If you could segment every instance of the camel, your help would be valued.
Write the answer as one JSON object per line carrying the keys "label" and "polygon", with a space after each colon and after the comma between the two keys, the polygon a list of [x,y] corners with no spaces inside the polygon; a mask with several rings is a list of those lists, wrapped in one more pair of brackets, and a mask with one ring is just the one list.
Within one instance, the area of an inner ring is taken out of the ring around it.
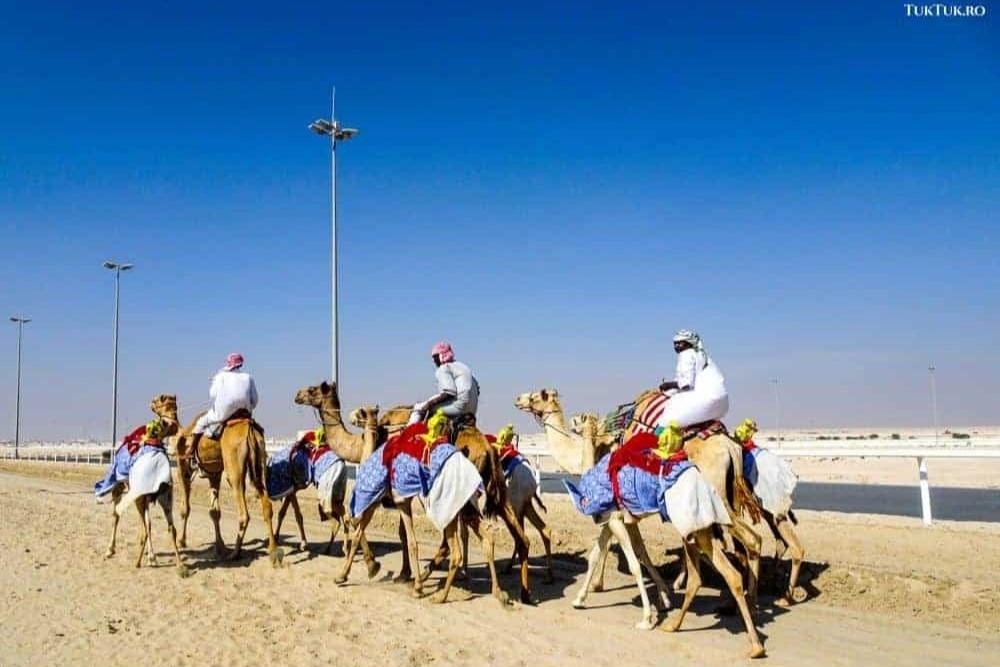
{"label": "camel", "polygon": [[[155,566],[157,562],[151,536],[151,515],[149,511],[149,505],[151,501],[160,505],[167,523],[175,553],[175,566],[183,571],[184,565],[178,549],[176,529],[174,525],[172,509],[172,485],[162,485],[158,492],[153,494],[144,494],[134,498],[134,503],[140,517],[138,557],[134,566],[141,567],[143,551],[147,549],[147,561],[150,566]],[[150,410],[157,416],[161,430],[160,437],[165,438],[177,432],[178,426],[178,415],[176,397],[172,395],[162,394],[153,398],[150,404]],[[128,480],[118,481],[111,491],[113,509],[111,538],[104,558],[112,558],[116,552],[116,539],[119,520],[124,509],[123,497],[127,498]]]}
{"label": "camel", "polygon": [[[273,565],[279,565],[283,553],[278,549],[273,524],[273,507],[266,489],[266,463],[267,455],[263,433],[247,411],[239,411],[227,420],[221,436],[217,439],[203,433],[197,447],[198,468],[209,481],[211,492],[210,516],[214,527],[214,550],[217,558],[235,560],[240,557],[249,518],[246,496],[246,479],[248,475],[260,501],[262,513],[268,536],[268,554]],[[194,437],[193,430],[201,413],[175,437],[178,462],[178,480],[182,489],[182,504],[181,509],[182,525],[180,546],[186,546],[187,523],[190,512],[190,494],[192,478],[195,470],[192,460],[196,453],[191,450]],[[234,549],[228,554],[221,535],[220,520],[219,490],[223,472],[234,493],[239,514],[237,534]]]}
{"label": "camel", "polygon": [[[743,476],[743,456],[742,447],[726,433],[716,433],[706,438],[693,438],[686,441],[683,447],[690,459],[720,496],[727,509],[732,523],[725,532],[727,544],[735,548],[736,554],[747,567],[748,582],[747,593],[752,607],[756,608],[762,538],[751,526],[760,520],[760,506]],[[658,404],[662,410],[662,393],[657,388],[643,391],[635,400],[635,412],[619,440],[623,443],[638,433],[654,431]],[[730,538],[736,538],[734,544]]]}
{"label": "camel", "polygon": [[[506,483],[498,454],[482,433],[473,426],[460,429],[456,438],[455,446],[470,459],[480,473],[485,489],[485,502],[483,510],[486,520],[499,515],[512,535],[520,564],[520,598],[523,603],[531,603],[528,569],[528,552],[530,543],[507,496]],[[363,444],[360,438],[347,431],[340,417],[341,411],[336,384],[324,383],[318,386],[302,389],[296,396],[296,403],[314,406],[319,413],[327,434],[327,440],[333,450],[346,460],[355,461],[354,455],[361,456]],[[412,412],[412,406],[398,405],[379,417],[377,446],[385,442],[388,437],[404,428]],[[450,552],[446,538],[431,562],[431,568],[438,566]],[[404,580],[412,576],[411,563],[405,550],[402,570],[397,579]],[[400,541],[405,544],[405,527],[401,519],[399,527]],[[463,532],[461,541],[466,542],[467,535]],[[412,568],[418,567],[415,561]]]}
{"label": "camel", "polygon": [[[448,545],[449,569],[443,588],[432,600],[436,603],[445,603],[458,571],[462,567],[466,551],[459,542],[459,528],[472,531],[479,541],[491,575],[491,593],[503,606],[509,602],[507,596],[500,587],[494,559],[493,526],[482,524],[483,517],[475,501],[471,499],[443,529],[444,542]],[[407,559],[416,567],[419,562],[418,543],[413,523],[412,509],[414,497],[401,498],[390,486],[389,494],[395,507],[399,510],[404,529],[403,542],[405,563]],[[364,531],[380,505],[376,502],[365,509],[360,516],[353,519],[354,531],[352,543],[341,572],[335,579],[335,583],[341,584],[347,582],[358,543],[364,540]],[[354,424],[365,428],[366,432],[378,429],[379,421],[376,408],[361,408],[352,413],[351,419]],[[413,578],[412,595],[417,598],[422,596],[422,588],[432,569],[428,567]],[[377,563],[366,554],[365,559],[369,569],[369,579],[373,576],[372,571],[378,571]],[[429,446],[427,451],[428,457],[434,446]]]}
{"label": "camel", "polygon": [[[766,654],[756,629],[744,591],[742,578],[725,553],[725,546],[719,534],[720,524],[696,530],[683,539],[686,567],[689,573],[684,601],[678,614],[664,629],[670,632],[678,631],[694,597],[701,585],[699,556],[703,556],[710,561],[725,581],[736,602],[745,625],[751,646],[749,657],[758,659]],[[639,588],[643,603],[643,619],[636,627],[647,630],[654,624],[635,552],[641,553],[661,594],[665,596],[665,584],[649,561],[638,528],[638,521],[643,519],[619,510],[606,513],[601,517],[605,526],[588,557],[588,571],[583,585],[574,605],[582,604],[601,559],[609,544],[612,533],[619,541]],[[565,428],[565,419],[557,391],[544,389],[538,392],[523,394],[516,398],[515,405],[539,418],[544,426],[552,455],[561,465],[567,464],[572,473],[577,460],[582,470],[593,466],[593,453],[596,448],[595,437],[582,446],[575,444]],[[596,436],[596,429],[589,432]]]}
{"label": "camel", "polygon": [[[594,573],[598,568],[597,559],[604,559],[613,536],[619,542],[638,586],[642,603],[642,617],[635,627],[641,630],[652,630],[658,621],[657,613],[652,610],[639,564],[645,565],[657,588],[655,602],[658,612],[666,612],[670,605],[667,585],[647,554],[636,522],[626,522],[624,512],[612,512],[604,523],[588,558],[588,570],[584,585],[572,602],[574,608],[583,609]],[[515,400],[515,407],[534,415],[544,427],[551,455],[563,470],[572,474],[580,474],[594,467],[597,461],[596,429],[592,440],[575,440],[566,427],[564,413],[556,391],[543,389],[537,392],[521,394]]]}
{"label": "camel", "polygon": [[[324,428],[326,442],[334,453],[348,463],[359,464],[369,456],[379,444],[380,432],[378,421],[371,423],[367,416],[369,410],[378,415],[378,406],[355,411],[351,418],[366,414],[362,433],[356,434],[349,431],[343,422],[341,406],[335,383],[322,382],[321,384],[302,388],[295,395],[295,403],[312,407],[316,410],[318,417]],[[345,533],[344,553],[349,550],[350,540],[349,515],[346,506],[335,506],[330,541],[326,553],[331,553],[336,536],[342,525]],[[390,419],[405,421],[409,416],[409,408],[394,408],[389,411]],[[404,556],[404,567],[397,579],[408,580],[411,575],[409,560]],[[375,562],[366,540],[361,546],[367,562]],[[399,529],[401,542],[404,536],[404,527],[401,521]],[[373,577],[378,572],[377,568],[369,574]],[[298,504],[292,499],[293,507]],[[282,517],[279,512],[279,526]],[[297,521],[300,515],[296,513]]]}

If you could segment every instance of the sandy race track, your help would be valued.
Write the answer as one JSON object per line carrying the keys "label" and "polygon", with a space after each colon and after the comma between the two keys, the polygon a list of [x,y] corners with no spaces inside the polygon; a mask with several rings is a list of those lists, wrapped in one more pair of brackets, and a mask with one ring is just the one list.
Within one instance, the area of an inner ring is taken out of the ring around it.
{"label": "sandy race track", "polygon": [[[639,618],[638,598],[622,568],[608,567],[609,592],[591,595],[586,611],[573,610],[569,602],[584,568],[582,553],[595,531],[592,524],[575,514],[565,499],[547,495],[548,519],[556,532],[557,583],[543,586],[538,566],[532,582],[539,606],[504,609],[489,596],[479,549],[472,540],[473,591],[461,580],[446,605],[411,599],[408,588],[390,581],[400,562],[393,514],[383,512],[373,534],[383,569],[376,581],[368,582],[360,565],[346,587],[332,583],[342,559],[320,554],[329,529],[317,521],[311,492],[302,493],[311,551],[302,554],[291,549],[291,516],[283,529],[286,555],[282,568],[273,569],[261,550],[262,527],[257,503],[251,503],[250,554],[235,564],[215,563],[208,550],[211,533],[204,480],[197,481],[186,557],[193,573],[184,579],[175,573],[161,516],[153,520],[159,567],[134,569],[136,518],[131,509],[123,521],[117,557],[104,561],[110,507],[95,504],[89,488],[102,471],[98,467],[44,464],[0,465],[0,587],[5,605],[0,613],[0,665],[42,664],[288,665],[372,664],[383,665],[531,665],[535,667],[580,664],[653,665],[742,665],[748,645],[737,619],[714,616],[717,588],[704,589],[680,633],[640,632],[631,627]],[[812,598],[788,611],[772,605],[773,583],[766,580],[759,623],[769,654],[766,664],[797,666],[855,664],[984,665],[1000,656],[1000,527],[992,524],[949,523],[923,529],[917,520],[801,511],[800,531],[809,553],[803,577]],[[653,558],[669,573],[676,572],[678,539],[669,526],[643,525]],[[223,490],[223,535],[230,545],[236,528],[231,495]],[[437,541],[430,525],[421,515],[421,557],[429,557]],[[510,553],[506,537],[496,551],[502,565]],[[502,579],[507,591],[517,592],[513,575]],[[540,553],[538,535],[531,531],[533,557]]]}

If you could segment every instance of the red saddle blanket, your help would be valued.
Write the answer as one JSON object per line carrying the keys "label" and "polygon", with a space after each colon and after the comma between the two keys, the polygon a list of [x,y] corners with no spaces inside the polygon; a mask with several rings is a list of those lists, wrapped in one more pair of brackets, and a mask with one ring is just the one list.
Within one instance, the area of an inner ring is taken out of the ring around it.
{"label": "red saddle blanket", "polygon": [[618,474],[625,466],[631,466],[657,476],[666,476],[677,463],[687,460],[687,453],[682,450],[674,454],[666,460],[654,453],[658,446],[657,437],[650,433],[637,433],[611,455],[608,467],[614,498],[620,507],[622,503]]}

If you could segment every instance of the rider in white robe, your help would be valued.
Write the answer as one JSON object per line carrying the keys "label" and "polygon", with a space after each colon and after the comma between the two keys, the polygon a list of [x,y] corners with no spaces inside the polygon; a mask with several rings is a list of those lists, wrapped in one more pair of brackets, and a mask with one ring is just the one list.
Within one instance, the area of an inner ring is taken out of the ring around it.
{"label": "rider in white robe", "polygon": [[674,348],[678,355],[674,380],[661,384],[659,388],[670,396],[656,426],[665,428],[674,420],[682,428],[703,422],[722,419],[729,410],[729,401],[724,378],[718,367],[707,354],[697,333],[682,329],[673,337]]}

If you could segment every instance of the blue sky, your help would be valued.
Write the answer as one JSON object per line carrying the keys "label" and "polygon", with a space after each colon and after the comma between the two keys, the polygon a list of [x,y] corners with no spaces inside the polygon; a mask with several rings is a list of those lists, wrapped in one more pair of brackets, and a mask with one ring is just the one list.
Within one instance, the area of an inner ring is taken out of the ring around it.
{"label": "blue sky", "polygon": [[[136,262],[122,281],[121,428],[145,419],[152,394],[175,391],[184,407],[204,401],[209,378],[229,351],[242,350],[261,387],[260,420],[277,435],[311,423],[311,414],[291,404],[294,390],[328,375],[328,150],[305,126],[329,110],[329,86],[338,87],[338,115],[363,133],[338,151],[342,284],[342,384],[345,404],[410,402],[434,390],[428,348],[448,337],[482,383],[481,419],[491,429],[509,420],[531,427],[512,407],[513,394],[543,386],[559,388],[570,411],[608,409],[673,372],[672,330],[697,328],[726,375],[733,401],[732,422],[753,414],[767,427],[775,422],[771,378],[779,377],[785,425],[929,425],[927,364],[936,363],[943,423],[998,423],[998,190],[1000,183],[1000,48],[995,19],[908,18],[899,2],[743,3],[506,3],[492,10],[475,3],[233,4],[97,3],[8,3],[0,40],[0,308],[34,317],[26,330],[23,423],[24,437],[106,436],[110,414],[112,277],[99,266],[106,257]],[[0,402],[0,439],[13,436],[14,327],[8,324],[0,368],[11,398]]]}

